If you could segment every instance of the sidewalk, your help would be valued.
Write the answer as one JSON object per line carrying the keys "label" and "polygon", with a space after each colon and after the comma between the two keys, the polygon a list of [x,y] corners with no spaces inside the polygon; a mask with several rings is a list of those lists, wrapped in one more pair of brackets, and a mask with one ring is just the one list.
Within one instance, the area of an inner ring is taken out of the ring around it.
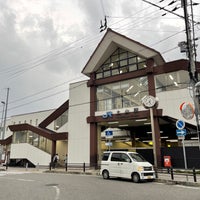
{"label": "sidewalk", "polygon": [[[49,168],[40,166],[37,168],[32,168],[14,167],[8,167],[7,171],[6,168],[1,166],[0,169],[0,174],[1,172],[6,173],[41,173],[55,173],[72,174],[76,174],[95,175],[100,175],[99,172],[99,170],[92,170],[88,169],[84,172],[83,170],[79,169],[68,169],[66,172],[65,168],[58,168],[49,170]],[[165,173],[158,173],[158,177],[155,181],[160,183],[173,184],[177,184],[181,185],[190,186],[200,187],[200,175],[199,173],[196,177],[196,181],[198,182],[194,182],[194,178],[193,176],[179,175],[174,174],[174,178],[172,181],[171,176],[172,175]]]}

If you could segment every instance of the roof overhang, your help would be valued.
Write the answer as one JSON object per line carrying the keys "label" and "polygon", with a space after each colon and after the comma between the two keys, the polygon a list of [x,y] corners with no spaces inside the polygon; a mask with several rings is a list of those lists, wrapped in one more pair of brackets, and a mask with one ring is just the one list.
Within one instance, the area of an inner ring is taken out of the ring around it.
{"label": "roof overhang", "polygon": [[29,124],[19,124],[15,125],[11,125],[10,124],[9,129],[14,132],[19,131],[31,131],[35,133],[44,137],[53,141],[60,140],[64,140],[68,139],[68,133],[66,132],[62,133],[58,133],[47,129],[36,127]]}
{"label": "roof overhang", "polygon": [[119,47],[131,52],[143,58],[148,59],[153,58],[156,65],[161,65],[165,63],[164,59],[163,58],[159,52],[140,43],[133,40],[110,29],[108,29],[106,33],[91,56],[87,63],[82,71],[82,73],[88,76],[89,76],[89,74],[96,71],[105,61],[108,57],[110,55]]}

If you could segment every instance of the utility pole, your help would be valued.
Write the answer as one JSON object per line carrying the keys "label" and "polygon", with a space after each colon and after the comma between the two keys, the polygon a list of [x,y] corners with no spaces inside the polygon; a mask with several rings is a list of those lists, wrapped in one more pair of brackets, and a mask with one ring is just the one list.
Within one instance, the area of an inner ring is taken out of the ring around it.
{"label": "utility pole", "polygon": [[[198,76],[197,75],[195,63],[194,58],[195,54],[194,50],[195,46],[192,45],[192,42],[194,38],[192,38],[191,32],[191,26],[188,14],[187,8],[188,4],[187,5],[187,0],[181,0],[182,6],[184,10],[184,14],[185,24],[186,32],[187,46],[187,51],[189,62],[188,70],[190,74],[190,78],[195,84],[198,80]],[[191,4],[190,6],[192,6]]]}
{"label": "utility pole", "polygon": [[9,92],[9,88],[7,88],[7,93],[6,98],[5,109],[4,122],[3,129],[2,140],[6,139],[5,138],[6,122],[7,114],[8,102]]}
{"label": "utility pole", "polygon": [[193,58],[196,58],[196,49],[195,42],[193,42],[199,38],[195,38],[194,29],[194,23],[196,24],[200,24],[199,22],[195,22],[193,19],[193,5],[199,5],[198,3],[194,3],[190,0],[190,4],[189,5],[191,8],[191,20],[188,14],[188,9],[187,11],[188,5],[187,0],[181,0],[181,8],[182,6],[184,12],[184,16],[179,15],[175,13],[174,12],[152,3],[150,1],[144,0],[143,1],[145,2],[161,9],[179,17],[183,19],[184,19],[185,23],[186,35],[186,42],[180,42],[179,44],[182,50],[184,50],[180,52],[186,52],[188,59],[188,70],[190,79],[190,83],[192,88],[193,99],[194,105],[195,114],[197,127],[197,134],[199,141],[199,150],[200,148],[200,132],[199,134],[200,127],[199,123],[200,103],[200,83],[198,80],[198,74],[196,70],[195,61],[197,61]]}
{"label": "utility pole", "polygon": [[3,125],[4,117],[5,103],[6,102],[2,101],[1,102],[3,105],[2,116],[1,120],[1,124],[0,127],[1,125],[0,134],[0,139],[2,139],[3,131]]}
{"label": "utility pole", "polygon": [[[200,148],[200,132],[199,134],[200,127],[199,122],[200,104],[200,82],[198,82],[198,74],[196,70],[195,60],[196,56],[196,52],[195,47],[196,49],[195,43],[192,42],[196,40],[194,33],[194,28],[192,24],[194,23],[193,20],[193,15],[191,20],[190,20],[187,9],[188,5],[187,0],[181,0],[181,4],[184,10],[184,14],[186,31],[186,37],[187,41],[186,44],[187,50],[186,52],[189,60],[189,64],[188,69],[191,83],[193,96],[194,108],[195,115],[197,127],[197,134],[199,142],[199,150]],[[192,2],[190,2],[191,10],[193,10],[192,7]],[[192,34],[193,32],[193,36]]]}

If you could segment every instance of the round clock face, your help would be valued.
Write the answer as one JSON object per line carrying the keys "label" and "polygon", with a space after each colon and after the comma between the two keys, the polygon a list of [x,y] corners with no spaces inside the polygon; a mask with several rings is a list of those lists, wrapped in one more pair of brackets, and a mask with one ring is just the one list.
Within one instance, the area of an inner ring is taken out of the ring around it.
{"label": "round clock face", "polygon": [[146,96],[142,99],[142,102],[144,106],[149,108],[153,107],[156,103],[156,101],[155,97],[154,97],[150,95]]}

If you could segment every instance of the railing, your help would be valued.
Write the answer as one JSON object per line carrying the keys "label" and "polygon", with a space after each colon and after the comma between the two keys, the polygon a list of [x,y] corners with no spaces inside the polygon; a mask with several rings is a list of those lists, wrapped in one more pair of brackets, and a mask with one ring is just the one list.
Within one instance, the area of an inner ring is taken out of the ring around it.
{"label": "railing", "polygon": [[57,165],[51,162],[50,164],[49,162],[49,170],[51,171],[53,169],[57,169],[62,170],[62,169],[66,171],[66,172],[68,171],[72,171],[76,172],[76,171],[85,173],[89,171],[94,170],[94,171],[99,169],[100,168],[98,164],[94,163],[93,164],[91,163],[69,163],[65,164],[65,166],[64,167],[56,166]]}
{"label": "railing", "polygon": [[195,169],[196,168],[190,169],[185,170],[187,169],[182,170],[184,169],[175,169],[171,167],[172,168],[160,168],[156,170],[157,178],[159,178],[159,175],[166,174],[164,175],[169,175],[168,178],[172,180],[175,180],[175,176],[177,180],[178,178],[182,177],[185,177],[188,182],[188,178],[191,177],[193,181],[193,182],[197,182],[197,177],[200,178],[198,175],[200,174],[200,171]]}

